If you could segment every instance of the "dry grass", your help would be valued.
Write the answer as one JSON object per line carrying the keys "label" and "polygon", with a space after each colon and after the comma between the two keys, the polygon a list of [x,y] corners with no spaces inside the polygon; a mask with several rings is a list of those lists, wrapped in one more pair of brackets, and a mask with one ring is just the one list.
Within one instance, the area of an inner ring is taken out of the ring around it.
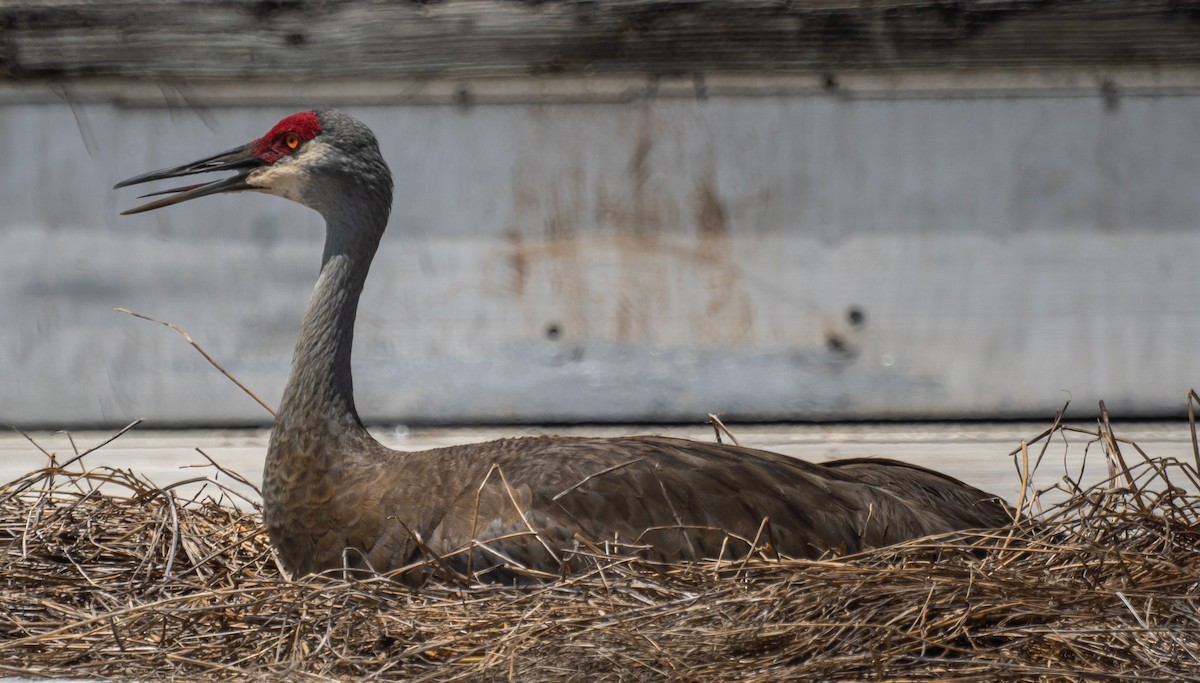
{"label": "dry grass", "polygon": [[433,581],[416,590],[382,576],[353,581],[324,577],[286,580],[276,567],[256,510],[235,506],[219,482],[231,474],[215,471],[202,499],[184,500],[128,471],[86,467],[86,457],[65,466],[53,465],[0,488],[0,671],[142,679],[231,680],[744,680],[1179,680],[1200,678],[1200,490],[1195,464],[1151,458],[1113,434],[1105,415],[1093,431],[1056,424],[1013,454],[1024,482],[1048,448],[1085,447],[1112,472],[1110,482],[1084,490],[1064,478],[1069,500],[1041,511],[1039,491],[1028,491],[1013,529],[920,541],[826,561],[778,561],[752,557],[719,565],[653,565],[626,557],[597,554],[584,574],[524,589]]}

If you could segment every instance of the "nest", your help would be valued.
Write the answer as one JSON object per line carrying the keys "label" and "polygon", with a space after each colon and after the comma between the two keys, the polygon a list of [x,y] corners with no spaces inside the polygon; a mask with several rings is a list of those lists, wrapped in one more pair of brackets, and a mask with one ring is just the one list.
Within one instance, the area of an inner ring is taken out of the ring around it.
{"label": "nest", "polygon": [[1042,492],[1025,487],[1012,528],[925,539],[854,555],[816,560],[782,560],[763,552],[723,563],[663,565],[600,551],[589,557],[584,572],[532,586],[516,587],[437,578],[416,589],[390,576],[285,578],[274,561],[258,510],[223,485],[233,474],[213,463],[205,491],[187,500],[128,471],[86,467],[86,456],[55,463],[0,488],[0,670],[19,674],[206,681],[367,679],[383,681],[538,680],[1013,680],[1177,680],[1200,677],[1200,488],[1195,464],[1150,456],[1114,435],[1105,417],[1093,431],[1056,423],[1012,454],[1024,483],[1050,447],[1086,447],[1110,474],[1108,482],[1083,489],[1068,475],[1057,485],[1067,500],[1042,509]]}

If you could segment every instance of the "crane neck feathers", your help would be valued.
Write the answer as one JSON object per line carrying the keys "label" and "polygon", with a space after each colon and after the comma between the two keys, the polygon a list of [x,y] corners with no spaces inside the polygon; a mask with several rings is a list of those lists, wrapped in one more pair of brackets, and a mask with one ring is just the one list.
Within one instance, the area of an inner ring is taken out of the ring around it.
{"label": "crane neck feathers", "polygon": [[320,274],[305,312],[297,340],[291,369],[280,410],[279,426],[296,429],[328,425],[326,437],[339,440],[350,434],[358,438],[365,433],[355,407],[351,363],[354,327],[358,303],[372,261],[385,228],[390,210],[390,177],[384,195],[378,187],[368,185],[344,186],[342,192],[321,191],[308,197],[326,219],[326,236]]}

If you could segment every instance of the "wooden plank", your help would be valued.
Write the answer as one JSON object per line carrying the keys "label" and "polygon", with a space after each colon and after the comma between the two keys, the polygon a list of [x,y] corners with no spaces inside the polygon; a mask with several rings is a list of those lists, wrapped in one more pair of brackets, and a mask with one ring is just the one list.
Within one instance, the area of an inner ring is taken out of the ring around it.
{"label": "wooden plank", "polygon": [[332,3],[309,0],[142,1],[12,0],[0,5],[0,79],[123,77],[159,79],[229,79],[446,78],[551,74],[604,75],[640,73],[667,75],[731,72],[823,71],[878,69],[1140,65],[1163,66],[1200,64],[1200,2],[1134,0],[918,2],[904,0],[807,2],[703,0],[613,0],[526,2],[463,0],[424,3],[365,0]]}

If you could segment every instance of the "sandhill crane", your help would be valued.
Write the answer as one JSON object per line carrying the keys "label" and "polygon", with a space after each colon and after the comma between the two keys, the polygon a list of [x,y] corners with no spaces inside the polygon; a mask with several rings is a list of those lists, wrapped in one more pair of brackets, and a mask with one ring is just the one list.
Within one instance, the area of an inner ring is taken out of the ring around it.
{"label": "sandhill crane", "polygon": [[225,179],[153,193],[169,195],[125,212],[141,212],[216,193],[254,191],[281,196],[319,211],[327,223],[321,270],[302,322],[289,376],[271,436],[264,472],[264,519],[284,568],[297,575],[328,570],[388,570],[403,567],[430,553],[444,557],[441,564],[483,576],[512,578],[521,568],[556,573],[575,544],[615,542],[639,547],[647,558],[682,562],[744,552],[757,537],[785,556],[814,557],[832,550],[855,551],[931,534],[1005,525],[1010,519],[1005,504],[989,494],[929,469],[888,460],[856,459],[818,465],[762,450],[654,436],[611,438],[529,437],[416,452],[390,451],[370,436],[356,413],[351,379],[351,348],[357,303],[392,206],[392,177],[370,129],[341,111],[319,110],[289,115],[262,137],[243,146],[192,163],[130,178],[116,187],[212,171],[236,171]]}

